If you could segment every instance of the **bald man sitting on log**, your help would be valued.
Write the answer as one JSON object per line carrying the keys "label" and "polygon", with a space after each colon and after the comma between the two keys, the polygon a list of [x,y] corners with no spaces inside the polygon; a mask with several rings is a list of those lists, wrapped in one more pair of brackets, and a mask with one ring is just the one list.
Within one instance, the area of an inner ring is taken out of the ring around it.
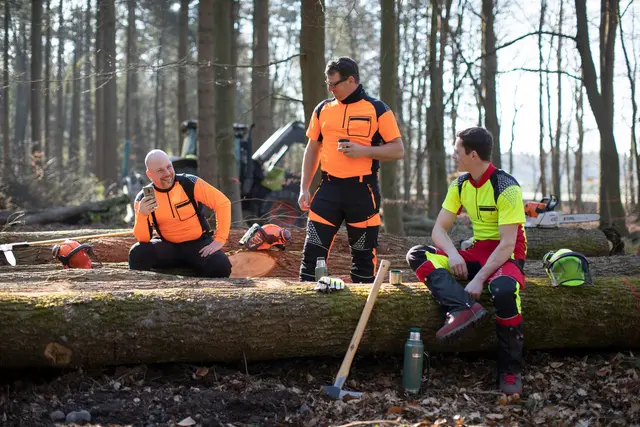
{"label": "bald man sitting on log", "polygon": [[[134,235],[137,241],[130,250],[128,260],[130,270],[151,270],[186,267],[191,268],[204,277],[229,277],[231,273],[231,263],[222,249],[229,235],[231,219],[231,202],[223,193],[200,178],[189,174],[175,174],[172,163],[166,153],[160,150],[151,150],[145,158],[146,174],[153,183],[137,194],[134,202],[135,216]],[[206,219],[202,204],[214,210],[216,218],[215,235],[211,230]],[[154,228],[158,237],[153,237]]]}

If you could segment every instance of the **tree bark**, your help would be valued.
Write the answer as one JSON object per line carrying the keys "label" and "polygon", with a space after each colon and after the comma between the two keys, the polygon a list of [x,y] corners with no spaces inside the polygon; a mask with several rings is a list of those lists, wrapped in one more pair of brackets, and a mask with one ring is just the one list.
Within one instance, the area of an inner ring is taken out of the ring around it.
{"label": "tree bark", "polygon": [[189,119],[189,110],[187,100],[187,88],[186,63],[189,57],[188,53],[189,31],[189,16],[188,16],[190,0],[181,0],[180,4],[179,27],[179,34],[178,57],[180,64],[178,68],[178,76],[177,97],[178,103],[177,108],[178,122],[177,129],[178,137],[175,151],[176,155],[180,155],[182,140],[181,123]]}
{"label": "tree bark", "polygon": [[485,126],[491,133],[493,137],[493,141],[492,162],[497,168],[501,168],[500,124],[498,119],[497,110],[496,76],[498,67],[497,63],[496,40],[494,29],[494,0],[482,0],[482,52],[483,56],[482,61],[482,97],[484,101],[485,117]]}
{"label": "tree bark", "polygon": [[95,52],[96,54],[95,81],[95,151],[93,157],[94,162],[93,166],[93,170],[96,176],[100,177],[103,173],[103,168],[101,158],[104,154],[104,150],[103,146],[104,142],[104,97],[104,85],[105,81],[104,70],[105,66],[104,41],[104,2],[107,0],[97,0],[96,11]]}
{"label": "tree bark", "polygon": [[51,154],[52,142],[50,130],[51,120],[50,122],[51,106],[50,79],[51,75],[51,47],[52,30],[51,7],[51,0],[47,0],[46,5],[46,18],[45,22],[46,30],[46,36],[44,60],[45,71],[43,79],[44,83],[44,141],[44,153],[45,161],[49,161]]}
{"label": "tree bark", "polygon": [[[380,99],[389,106],[395,106],[397,97],[396,90],[398,71],[398,58],[396,38],[397,30],[397,21],[396,0],[381,0],[381,27],[380,60]],[[402,214],[402,206],[399,202],[398,189],[397,161],[380,161],[380,176],[383,217],[383,221],[385,232],[398,235],[403,235]]]}
{"label": "tree bark", "polygon": [[156,57],[155,88],[154,111],[155,109],[155,148],[162,149],[168,152],[167,142],[165,136],[165,84],[166,78],[164,68],[160,65],[164,63],[165,53],[164,55],[166,39],[165,34],[167,30],[166,25],[167,4],[166,0],[156,1],[155,6],[159,8],[159,24],[158,51]]}
{"label": "tree bark", "polygon": [[431,33],[429,40],[429,75],[431,83],[430,88],[430,105],[427,111],[427,145],[428,195],[428,216],[433,219],[437,218],[447,193],[448,185],[446,169],[446,156],[444,144],[444,86],[443,73],[445,49],[447,43],[449,30],[448,26],[451,4],[451,0],[447,0],[443,12],[442,7],[442,0],[432,0]]}
{"label": "tree bark", "polygon": [[253,21],[253,28],[252,91],[251,95],[252,99],[252,113],[254,128],[252,132],[252,153],[256,151],[260,146],[272,133],[271,101],[270,84],[270,76],[268,63],[270,58],[269,47],[269,0],[254,0]]}
{"label": "tree bark", "polygon": [[91,173],[95,173],[95,164],[94,155],[95,149],[94,138],[92,96],[91,83],[92,85],[92,63],[91,59],[92,33],[91,25],[92,13],[92,0],[87,0],[85,15],[85,31],[84,35],[85,39],[84,66],[84,83],[83,87],[84,95],[84,136],[85,162],[83,166],[84,175],[87,176]]}
{"label": "tree bark", "polygon": [[126,114],[125,115],[125,139],[129,141],[134,160],[129,166],[130,170],[142,171],[146,169],[144,162],[146,154],[146,149],[142,135],[140,119],[140,101],[137,66],[139,61],[138,50],[138,38],[136,24],[136,0],[128,0],[127,46],[127,66],[126,83],[127,89],[125,101]]}
{"label": "tree bark", "polygon": [[[55,147],[53,151],[55,159],[55,167],[62,171],[65,165],[63,153],[64,145],[64,135],[66,118],[64,104],[64,85],[63,76],[64,56],[65,34],[64,21],[63,4],[63,0],[60,0],[58,11],[58,27],[57,34],[58,38],[57,61],[57,72],[56,79],[57,83],[56,118],[56,126]],[[59,179],[62,179],[62,174],[58,174]]]}
{"label": "tree bark", "polygon": [[[276,279],[226,282],[210,280],[162,281],[147,273],[139,273],[137,280],[117,278],[109,280],[100,274],[83,274],[81,280],[68,280],[76,271],[45,280],[31,274],[24,277],[20,287],[16,287],[16,272],[5,270],[0,295],[0,340],[3,344],[2,367],[50,366],[75,367],[167,362],[227,362],[241,360],[252,361],[314,356],[343,356],[371,288],[366,285],[351,285],[345,291],[328,294],[316,293],[313,284],[296,284]],[[546,279],[530,279],[522,293],[522,307],[527,320],[526,349],[608,348],[637,349],[640,345],[640,312],[635,291],[640,285],[640,279],[597,278],[595,287],[553,288]],[[435,341],[435,331],[442,326],[443,315],[423,284],[407,284],[397,287],[383,284],[357,354],[401,354],[409,327],[421,327],[425,346],[432,352],[493,350],[496,345],[494,321],[482,322],[474,331],[455,343],[441,345]],[[492,305],[486,293],[480,302],[492,313]]]}
{"label": "tree bark", "polygon": [[227,195],[232,202],[232,222],[237,223],[242,222],[242,210],[240,200],[239,164],[236,154],[236,145],[234,128],[236,83],[233,77],[232,68],[236,66],[233,62],[232,48],[234,35],[233,4],[233,0],[216,0],[215,6],[216,12],[214,16],[227,17],[215,23],[214,30],[214,57],[215,63],[228,65],[214,67],[217,93],[216,98],[216,144],[218,152],[219,184],[220,190]]}
{"label": "tree bark", "polygon": [[[552,157],[552,183],[554,194],[556,195],[559,206],[562,200],[560,162],[561,164],[561,147],[562,125],[562,74],[558,71],[557,76],[558,93],[557,98],[557,116],[555,134],[555,142]],[[562,70],[562,41],[563,37],[558,37],[556,70]],[[558,32],[562,35],[563,21],[563,2],[560,2],[560,9],[558,19]]]}
{"label": "tree bark", "polygon": [[104,94],[103,98],[104,104],[104,134],[102,138],[103,146],[103,156],[99,161],[103,163],[102,174],[97,176],[100,180],[104,181],[107,186],[114,182],[118,182],[118,163],[117,100],[116,47],[116,25],[115,0],[104,0],[104,22],[102,46],[105,54],[104,61],[104,71],[106,80],[104,86]]}
{"label": "tree bark", "polygon": [[599,130],[601,143],[600,150],[600,221],[601,227],[614,226],[622,236],[626,236],[628,231],[625,221],[626,215],[623,208],[621,199],[619,178],[620,174],[619,161],[613,130],[613,77],[615,36],[618,22],[617,17],[618,0],[601,0],[600,45],[600,82],[601,92],[598,88],[597,77],[590,46],[586,8],[586,0],[575,0],[577,25],[576,43],[581,58],[582,80]]}
{"label": "tree bark", "polygon": [[42,57],[42,13],[43,5],[42,0],[31,0],[31,10],[32,14],[31,19],[31,85],[30,89],[31,103],[31,137],[30,152],[38,151],[42,151]]}
{"label": "tree bark", "polygon": [[[540,71],[539,76],[539,144],[540,184],[541,192],[543,197],[547,197],[546,162],[546,152],[544,146],[544,120],[543,97],[544,84],[543,81],[543,72]],[[541,9],[539,23],[538,47],[539,65],[540,70],[543,69],[542,41],[545,15],[547,5],[546,0],[541,0]]]}
{"label": "tree bark", "polygon": [[577,147],[575,152],[574,179],[574,207],[576,212],[581,212],[584,206],[582,200],[583,161],[584,129],[584,102],[582,85],[576,85],[574,97],[576,105],[576,112],[575,112],[577,131]]}
{"label": "tree bark", "polygon": [[325,78],[324,72],[325,64],[325,0],[301,0],[300,60],[304,115],[307,125],[316,106],[327,97],[327,91],[323,82]]}
{"label": "tree bark", "polygon": [[8,179],[12,173],[13,166],[11,159],[9,117],[9,98],[10,94],[9,83],[9,71],[10,67],[9,60],[9,38],[10,16],[9,2],[6,0],[4,10],[4,33],[3,56],[3,85],[0,91],[2,95],[2,113],[1,117],[2,123],[3,145],[3,178]]}
{"label": "tree bark", "polygon": [[[71,104],[70,125],[68,155],[69,169],[75,173],[79,172],[80,158],[80,72],[79,63],[83,53],[83,47],[82,45],[83,35],[76,31],[74,38],[74,46],[72,70],[71,95],[72,99]],[[81,28],[82,19],[78,9],[73,11],[73,21],[77,27],[75,28]]]}
{"label": "tree bark", "polygon": [[200,0],[198,8],[198,69],[197,73],[198,79],[198,152],[199,174],[201,178],[213,185],[218,186],[218,175],[217,152],[215,141],[216,129],[215,97],[216,95],[213,64],[214,24],[214,0]]}

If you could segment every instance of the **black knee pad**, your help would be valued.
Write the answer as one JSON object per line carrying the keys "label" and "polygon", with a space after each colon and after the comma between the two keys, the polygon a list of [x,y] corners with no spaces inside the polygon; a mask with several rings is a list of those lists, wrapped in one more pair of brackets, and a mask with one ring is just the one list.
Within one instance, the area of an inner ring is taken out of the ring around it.
{"label": "black knee pad", "polygon": [[496,315],[501,318],[508,318],[518,315],[518,310],[516,300],[517,296],[516,293],[519,288],[519,284],[514,278],[507,276],[500,276],[490,282],[489,288],[496,311]]}
{"label": "black knee pad", "polygon": [[428,252],[434,254],[437,252],[435,248],[431,246],[421,245],[416,245],[409,250],[406,255],[406,259],[411,269],[415,272],[423,263],[427,261],[426,254]]}
{"label": "black knee pad", "polygon": [[204,277],[222,278],[226,278],[230,276],[232,268],[231,262],[228,258],[225,253],[219,252],[221,253],[215,253],[211,255],[206,259],[204,269],[202,273]]}
{"label": "black knee pad", "polygon": [[362,228],[353,227],[349,225],[347,225],[348,238],[351,249],[356,253],[359,251],[366,252],[375,249],[378,245],[379,226],[373,226]]}

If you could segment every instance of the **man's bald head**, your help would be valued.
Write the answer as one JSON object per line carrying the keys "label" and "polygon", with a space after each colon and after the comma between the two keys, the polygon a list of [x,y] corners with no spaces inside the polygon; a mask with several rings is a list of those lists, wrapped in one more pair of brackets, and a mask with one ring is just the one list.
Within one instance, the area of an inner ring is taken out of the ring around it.
{"label": "man's bald head", "polygon": [[163,150],[155,149],[149,152],[145,158],[146,172],[147,175],[158,189],[170,189],[173,185],[175,177],[175,174],[172,163],[167,154]]}
{"label": "man's bald head", "polygon": [[145,165],[148,171],[150,168],[150,164],[154,166],[158,163],[162,163],[166,164],[166,163],[170,162],[168,155],[162,150],[154,149],[147,154],[145,158]]}

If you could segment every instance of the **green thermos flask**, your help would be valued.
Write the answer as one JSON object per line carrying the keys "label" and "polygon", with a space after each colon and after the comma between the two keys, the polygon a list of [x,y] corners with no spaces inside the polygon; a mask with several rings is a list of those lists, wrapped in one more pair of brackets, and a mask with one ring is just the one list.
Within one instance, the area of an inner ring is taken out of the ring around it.
{"label": "green thermos flask", "polygon": [[421,386],[423,370],[424,345],[421,339],[420,328],[411,328],[409,335],[404,347],[404,359],[402,385],[406,392],[411,393],[419,393]]}

